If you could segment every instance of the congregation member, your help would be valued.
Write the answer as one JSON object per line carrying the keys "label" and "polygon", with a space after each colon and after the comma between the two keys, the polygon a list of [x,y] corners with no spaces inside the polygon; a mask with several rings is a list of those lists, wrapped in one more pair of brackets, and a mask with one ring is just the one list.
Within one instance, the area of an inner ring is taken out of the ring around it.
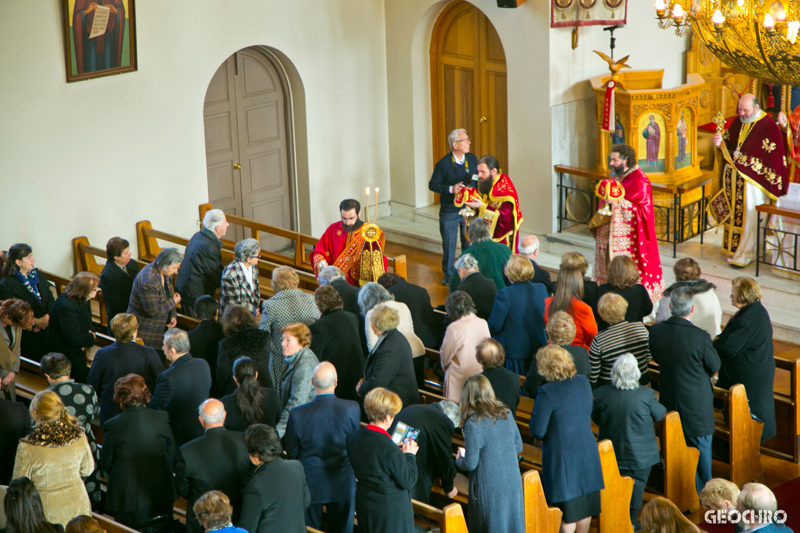
{"label": "congregation member", "polygon": [[163,351],[172,365],[157,377],[154,393],[148,404],[148,408],[169,413],[169,421],[176,444],[179,447],[203,434],[203,430],[195,413],[199,405],[208,398],[211,385],[211,377],[208,365],[204,360],[194,358],[190,353],[190,346],[187,332],[176,329],[170,329],[163,335]]}
{"label": "congregation member", "polygon": [[715,428],[713,401],[714,397],[711,378],[720,368],[720,359],[707,332],[694,325],[689,320],[693,311],[693,295],[687,287],[679,287],[670,293],[670,307],[672,316],[667,320],[650,328],[650,349],[653,359],[658,363],[660,372],[659,401],[670,411],[679,412],[685,438],[688,445],[698,448],[700,453],[696,477],[696,487],[698,494],[707,481],[711,479],[711,443]]}
{"label": "congregation member", "polygon": [[[367,225],[360,219],[361,205],[356,199],[344,199],[339,206],[341,220],[330,225],[320,238],[310,256],[310,261],[315,275],[319,276],[321,270],[330,265],[338,267],[346,276],[348,283],[356,287],[365,282],[375,282],[380,275],[387,271],[388,261],[387,256],[382,256],[382,261],[378,264],[369,269],[361,270],[361,260],[363,251],[378,252],[385,250],[385,237],[382,231],[374,224]],[[364,232],[368,227],[373,234],[368,240]]]}
{"label": "congregation member", "polygon": [[[529,235],[524,237],[520,240],[519,251],[519,255],[530,260],[534,270],[534,274],[531,281],[534,283],[542,283],[547,290],[549,295],[553,295],[555,288],[555,284],[551,280],[550,273],[538,265],[536,261],[540,250],[540,243],[537,235]],[[508,286],[510,282],[504,273],[504,281]]]}
{"label": "congregation member", "polygon": [[440,356],[441,366],[444,371],[443,396],[449,400],[454,401],[459,401],[464,383],[470,376],[481,373],[483,369],[476,359],[476,349],[479,343],[486,339],[491,337],[488,325],[486,321],[476,316],[474,303],[469,295],[460,291],[455,291],[448,296],[445,303],[447,315],[451,322],[448,326],[440,350]]}
{"label": "congregation member", "polygon": [[101,501],[102,497],[100,474],[100,454],[92,428],[91,422],[99,415],[99,406],[97,394],[90,385],[77,383],[71,376],[71,363],[64,355],[57,353],[50,353],[43,356],[40,364],[42,373],[49,383],[48,390],[54,391],[58,395],[70,414],[77,419],[77,424],[83,429],[93,455],[95,467],[91,475],[85,476],[84,483],[94,511],[102,511]]}
{"label": "congregation member", "polygon": [[562,255],[561,261],[559,269],[572,268],[577,268],[580,272],[583,279],[583,294],[582,301],[591,307],[595,313],[595,318],[597,322],[599,318],[596,313],[596,306],[598,298],[597,294],[599,286],[596,282],[586,277],[589,265],[585,257],[581,254],[577,252],[568,252]]}
{"label": "congregation member", "polygon": [[290,413],[295,408],[313,401],[316,393],[312,383],[313,370],[320,362],[310,348],[311,338],[310,332],[307,325],[300,323],[286,325],[281,331],[284,362],[279,391],[283,410],[276,428],[281,438],[284,436]]}
{"label": "congregation member", "polygon": [[127,311],[134,281],[140,270],[136,261],[132,259],[129,241],[119,237],[113,237],[106,243],[106,254],[107,260],[100,275],[99,286],[102,292],[106,307],[107,322],[109,325],[116,315]]}
{"label": "congregation member", "polygon": [[212,385],[210,395],[211,397],[220,398],[224,393],[217,377],[216,371],[218,364],[220,342],[225,336],[224,330],[218,319],[220,314],[217,302],[212,296],[204,295],[196,300],[194,308],[196,317],[199,321],[198,325],[188,333],[192,354],[196,358],[203,359],[208,363],[211,370]]}
{"label": "congregation member", "polygon": [[81,272],[68,284],[52,306],[47,345],[50,352],[56,352],[64,354],[71,362],[73,370],[73,378],[80,383],[86,383],[88,372],[86,349],[93,347],[96,335],[92,319],[91,300],[96,296],[99,285],[99,276],[90,272]]}
{"label": "congregation member", "polygon": [[443,491],[451,499],[457,497],[458,491],[454,484],[456,472],[452,449],[452,440],[455,428],[461,426],[459,405],[447,399],[433,404],[418,404],[405,407],[396,415],[392,427],[388,431],[392,436],[399,422],[419,431],[416,441],[419,447],[416,454],[417,482],[410,491],[411,499],[431,504],[431,488],[435,480],[439,480]]}
{"label": "congregation member", "polygon": [[609,439],[612,443],[620,474],[634,479],[634,486],[630,504],[630,518],[636,532],[642,529],[637,517],[641,507],[646,485],[653,465],[659,464],[661,460],[653,423],[662,421],[667,412],[666,408],[658,402],[654,391],[648,387],[640,387],[639,379],[641,375],[636,358],[630,352],[620,356],[613,365],[611,372],[611,384],[597,388],[594,392],[594,402],[592,412],[592,419],[599,427],[598,441]]}
{"label": "congregation member", "polygon": [[[636,265],[629,256],[618,256],[612,259],[608,268],[607,282],[601,285],[598,289],[597,297],[599,307],[599,298],[608,293],[614,293],[623,297],[628,303],[625,319],[628,322],[641,322],[653,311],[653,304],[646,288],[640,281],[640,275]],[[610,326],[601,316],[597,327],[601,331]]]}
{"label": "congregation member", "polygon": [[[577,374],[589,377],[591,372],[591,365],[588,350],[583,346],[576,346],[571,344],[575,336],[576,327],[572,316],[562,311],[558,311],[551,316],[546,327],[546,332],[550,345],[560,346],[570,354],[575,365]],[[523,388],[530,398],[536,398],[539,389],[547,380],[538,372],[536,364],[531,364]]]}
{"label": "congregation member", "polygon": [[36,394],[31,402],[30,409],[35,425],[34,430],[20,440],[15,461],[12,479],[27,477],[34,483],[41,497],[45,518],[49,522],[64,526],[73,518],[79,515],[91,515],[91,504],[82,477],[88,477],[94,470],[95,466],[92,452],[83,429],[77,422],[76,417],[70,415],[58,395],[54,391],[46,390]]}
{"label": "congregation member", "polygon": [[171,419],[167,413],[146,408],[151,396],[142,377],[134,374],[129,374],[118,379],[115,385],[114,400],[119,404],[121,412],[104,424],[103,448],[101,454],[101,465],[107,479],[108,488],[105,509],[116,521],[134,529],[154,517],[172,514],[172,507],[177,495],[172,474],[176,445],[170,425]]}
{"label": "congregation member", "polygon": [[321,317],[309,327],[311,338],[310,348],[320,361],[328,361],[335,367],[339,383],[335,392],[336,397],[344,399],[357,401],[358,396],[355,391],[356,384],[363,375],[365,364],[365,358],[359,338],[359,321],[357,316],[344,310],[342,296],[331,286],[320,286],[315,292],[314,298]]}
{"label": "congregation member", "polygon": [[177,291],[181,296],[181,307],[184,314],[195,319],[196,315],[194,309],[195,301],[202,295],[214,295],[220,287],[223,266],[221,256],[221,251],[223,244],[221,239],[227,232],[229,225],[224,212],[219,209],[211,209],[206,212],[203,219],[203,228],[192,236],[185,248],[184,258],[179,269],[175,284]]}
{"label": "congregation member", "polygon": [[[491,314],[498,289],[494,281],[480,272],[479,264],[475,258],[471,253],[464,253],[458,259],[455,264],[456,273],[459,277],[460,281],[455,289],[470,295],[476,307],[476,315],[483,320],[488,320]],[[445,319],[445,326],[449,323]]]}
{"label": "congregation member", "polygon": [[79,516],[69,521],[65,529],[66,533],[104,533],[104,531],[95,519],[89,516]]}
{"label": "congregation member", "polygon": [[371,533],[415,533],[414,516],[410,492],[417,482],[418,472],[415,456],[419,448],[417,442],[411,439],[405,439],[399,445],[394,442],[388,432],[396,416],[404,406],[399,395],[382,387],[371,389],[364,399],[364,409],[370,423],[355,433],[348,435],[346,445],[349,459],[357,480],[356,497],[356,513],[359,523],[359,531],[367,531]]}
{"label": "congregation member", "polygon": [[259,241],[253,238],[248,238],[236,243],[234,250],[234,260],[226,266],[222,272],[219,307],[223,313],[228,305],[235,304],[244,306],[255,316],[260,315],[260,292],[258,262],[261,257],[261,247]]}
{"label": "congregation member", "polygon": [[32,329],[34,322],[34,314],[29,304],[23,300],[17,299],[9,299],[0,303],[0,337],[0,395],[0,399],[16,400],[16,377],[20,369],[21,342],[23,338],[23,331]]}
{"label": "congregation member", "polygon": [[220,491],[230,498],[233,508],[233,522],[238,522],[242,499],[242,483],[247,477],[250,465],[249,456],[243,442],[243,433],[225,430],[226,409],[218,399],[208,399],[199,406],[199,419],[206,433],[182,446],[177,458],[176,471],[176,484],[179,495],[187,499],[186,528],[187,533],[203,533],[204,530],[194,511],[195,504],[202,495],[212,490]]}
{"label": "congregation member", "polygon": [[687,518],[673,502],[663,497],[655,497],[648,502],[642,509],[641,516],[641,526],[645,532],[696,533],[703,533],[700,529]]}
{"label": "congregation member", "polygon": [[250,533],[265,533],[278,530],[282,533],[307,533],[304,516],[311,499],[302,464],[298,461],[280,459],[283,451],[277,430],[261,423],[248,427],[244,435],[244,444],[252,464],[250,476],[243,490],[241,515],[238,526]]}
{"label": "congregation member", "polygon": [[193,509],[198,521],[202,527],[202,531],[224,533],[247,533],[246,530],[233,526],[232,521],[234,510],[227,495],[219,491],[209,491],[201,496],[194,504]]}
{"label": "congregation member", "polygon": [[[610,151],[608,166],[612,180],[618,181],[624,193],[624,198],[607,202],[603,200],[598,207],[610,208],[613,214],[609,217],[598,212],[590,222],[590,227],[594,227],[596,244],[593,277],[601,287],[598,297],[602,296],[602,284],[608,283],[617,290],[631,289],[639,280],[648,294],[648,300],[657,302],[661,297],[664,288],[661,264],[655,227],[655,215],[651,182],[638,166],[635,149],[626,144],[613,144]],[[612,273],[614,261],[622,257],[629,259],[624,278],[619,276],[620,272]],[[636,282],[619,286],[618,281],[631,282],[635,277],[629,272],[630,266],[636,273]],[[631,312],[639,306],[624,294],[629,301]],[[629,322],[635,320],[629,316]]]}
{"label": "congregation member", "polygon": [[532,284],[533,269],[528,259],[516,255],[511,257],[506,266],[507,275],[513,284],[498,291],[488,325],[493,338],[503,346],[505,353],[505,367],[519,375],[527,375],[533,356],[539,348],[547,344],[545,333],[545,300],[548,294],[543,284]]}
{"label": "congregation member", "polygon": [[3,270],[3,277],[0,281],[0,300],[20,299],[28,303],[33,312],[33,326],[29,329],[23,330],[21,340],[21,356],[38,362],[47,351],[48,328],[51,309],[54,302],[52,286],[45,278],[44,274],[34,266],[35,260],[31,247],[26,244],[18,243],[10,247],[6,255]]}
{"label": "congregation member", "polygon": [[164,368],[155,350],[149,347],[136,343],[138,323],[135,316],[124,312],[116,315],[110,322],[110,328],[115,338],[114,343],[97,351],[87,377],[87,382],[96,391],[100,404],[100,419],[101,427],[108,420],[121,412],[119,406],[114,400],[114,388],[118,379],[129,374],[136,374],[142,377],[151,393],[155,388],[156,377],[163,372]]}
{"label": "congregation member", "polygon": [[583,301],[583,292],[584,286],[582,272],[576,268],[562,268],[559,272],[557,285],[554,296],[545,299],[545,323],[549,320],[553,314],[560,311],[568,313],[573,319],[576,330],[575,336],[570,344],[583,347],[588,350],[594,338],[598,331],[592,308]]}
{"label": "congregation member", "polygon": [[156,257],[153,262],[143,267],[134,280],[129,304],[127,312],[135,316],[139,325],[138,335],[145,345],[154,348],[163,360],[162,342],[166,328],[174,328],[177,324],[177,306],[181,301],[181,295],[173,290],[171,277],[176,274],[179,268],[183,257],[176,248],[164,248]]}
{"label": "congregation member", "polygon": [[373,308],[370,320],[370,326],[373,332],[379,338],[367,358],[364,377],[356,384],[356,391],[361,396],[365,396],[375,388],[386,388],[396,393],[400,398],[402,405],[406,406],[420,403],[419,390],[415,376],[413,359],[410,345],[404,335],[398,329],[400,318],[397,310],[382,304]]}
{"label": "congregation member", "polygon": [[520,391],[519,382],[519,375],[504,367],[505,353],[501,344],[494,339],[488,338],[479,343],[476,348],[476,359],[483,369],[482,375],[489,380],[496,398],[509,408],[511,412],[515,415],[519,400]]}
{"label": "congregation member", "polygon": [[598,311],[602,319],[608,324],[607,328],[597,334],[592,342],[589,352],[589,358],[591,366],[590,382],[596,387],[611,384],[611,368],[618,357],[625,353],[630,353],[637,359],[641,375],[640,382],[643,386],[650,382],[649,371],[649,363],[651,359],[649,332],[641,321],[626,321],[627,302],[623,297],[615,293],[605,293],[598,302]]}
{"label": "congregation member", "polygon": [[0,488],[0,492],[4,493],[3,504],[4,532],[9,533],[64,533],[64,528],[62,524],[53,522],[47,518],[43,506],[42,498],[34,484],[27,476],[12,480],[6,489]]}
{"label": "congregation member", "polygon": [[360,315],[360,310],[358,304],[359,287],[351,285],[347,280],[345,275],[337,266],[329,266],[322,269],[318,276],[319,287],[330,285],[338,292],[343,302],[343,309],[358,316]]}
{"label": "congregation member", "polygon": [[509,176],[501,172],[498,160],[493,155],[485,155],[478,162],[477,169],[478,179],[476,188],[467,188],[459,191],[454,201],[455,206],[459,208],[465,205],[477,210],[476,217],[487,222],[490,228],[491,237],[494,242],[507,246],[512,252],[517,253],[518,248],[519,228],[523,220],[517,192]]}
{"label": "congregation member", "polygon": [[299,289],[299,276],[295,270],[286,266],[282,266],[275,269],[272,274],[271,285],[276,294],[263,303],[262,313],[259,328],[271,335],[269,370],[269,377],[275,388],[279,389],[284,361],[282,346],[282,329],[291,323],[302,323],[308,326],[317,320],[320,316],[314,300],[314,296],[306,293]]}
{"label": "congregation member", "polygon": [[291,411],[288,421],[284,440],[286,452],[289,458],[299,460],[303,466],[312,501],[306,512],[306,525],[321,531],[323,523],[323,505],[325,509],[329,533],[352,533],[354,520],[356,481],[347,454],[346,444],[348,435],[355,433],[360,429],[360,408],[357,402],[338,398],[333,394],[338,387],[337,369],[329,362],[323,362],[315,367],[312,380],[316,393],[314,400]]}
{"label": "congregation member", "polygon": [[442,240],[442,268],[443,274],[442,285],[448,285],[452,276],[456,249],[460,237],[461,250],[465,252],[470,245],[466,238],[466,231],[464,218],[459,212],[459,208],[454,203],[454,199],[459,192],[471,183],[472,177],[477,174],[478,161],[476,156],[470,152],[470,142],[466,129],[455,129],[448,136],[448,141],[451,151],[440,159],[436,164],[428,184],[428,190],[439,194],[439,229]]}
{"label": "congregation member", "polygon": [[719,336],[712,342],[721,362],[716,387],[727,389],[736,384],[744,384],[752,417],[764,423],[761,436],[761,443],[777,434],[775,414],[774,387],[775,366],[773,342],[773,329],[769,314],[761,302],[761,288],[754,279],[749,277],[737,277],[732,282],[731,303],[737,310]]}
{"label": "congregation member", "polygon": [[229,394],[236,390],[232,369],[235,360],[241,357],[247,357],[253,361],[258,369],[258,380],[262,387],[278,388],[279,383],[270,377],[270,349],[272,338],[269,332],[259,329],[258,319],[246,308],[237,304],[232,304],[227,307],[221,321],[225,337],[219,342],[218,357],[215,372],[222,394]]}
{"label": "congregation member", "polygon": [[0,399],[0,459],[0,486],[8,485],[12,475],[18,446],[21,439],[30,433],[33,429],[31,417],[25,405],[19,402]]}
{"label": "congregation member", "polygon": [[719,335],[721,331],[722,310],[719,299],[715,291],[716,286],[701,277],[702,273],[699,264],[689,256],[677,261],[672,270],[677,281],[664,291],[663,297],[659,302],[655,320],[656,323],[663,322],[671,316],[669,306],[669,296],[672,290],[679,287],[687,287],[692,292],[695,309],[691,318],[692,323],[708,332],[712,339]]}
{"label": "congregation member", "polygon": [[539,372],[547,381],[539,390],[531,417],[530,428],[531,435],[542,441],[542,485],[548,505],[559,508],[563,513],[561,531],[587,533],[592,517],[600,513],[600,491],[605,488],[597,443],[591,430],[592,392],[588,379],[578,374],[569,352],[558,346],[548,346],[538,352],[536,364]]}
{"label": "congregation member", "polygon": [[728,480],[720,478],[713,478],[706,483],[699,495],[700,503],[708,509],[729,513],[736,510],[740,489],[736,484]]}
{"label": "congregation member", "polygon": [[470,531],[477,533],[500,531],[511,533],[525,533],[525,527],[523,495],[518,456],[523,451],[522,442],[514,417],[503,403],[496,400],[490,382],[483,376],[477,375],[469,378],[464,385],[459,404],[464,437],[464,447],[459,448],[456,457],[456,466],[461,470],[469,472],[469,504],[468,511]]}
{"label": "congregation member", "polygon": [[426,348],[436,348],[440,346],[443,334],[442,321],[441,317],[437,317],[433,309],[428,291],[423,287],[411,283],[401,276],[392,272],[387,272],[380,277],[377,282],[386,289],[393,296],[395,301],[405,304],[411,313],[415,334],[419,337]]}
{"label": "congregation member", "polygon": [[747,483],[742,488],[738,497],[737,508],[741,517],[741,524],[743,531],[758,531],[762,533],[792,533],[792,529],[773,522],[774,515],[778,509],[778,502],[773,492],[763,484],[757,483]]}
{"label": "congregation member", "polygon": [[279,392],[272,388],[263,388],[257,379],[259,372],[255,363],[248,357],[240,357],[233,363],[233,378],[237,387],[234,392],[221,398],[227,414],[224,425],[227,430],[243,432],[252,424],[262,423],[274,427],[278,424],[283,408]]}
{"label": "congregation member", "polygon": [[[512,254],[511,249],[506,245],[493,241],[490,224],[481,218],[477,218],[470,223],[468,230],[470,245],[468,251],[462,252],[462,256],[467,252],[476,260],[479,270],[484,276],[493,280],[497,290],[504,288],[503,273],[504,266]],[[450,278],[449,289],[451,293],[457,290],[462,278],[458,272],[454,271]],[[455,265],[458,269],[458,260]]]}

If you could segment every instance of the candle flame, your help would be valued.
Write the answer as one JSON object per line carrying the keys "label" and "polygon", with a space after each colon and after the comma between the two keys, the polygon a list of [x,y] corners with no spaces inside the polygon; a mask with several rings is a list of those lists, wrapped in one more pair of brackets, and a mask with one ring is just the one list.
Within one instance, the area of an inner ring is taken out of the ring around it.
{"label": "candle flame", "polygon": [[672,16],[677,19],[682,17],[684,16],[684,12],[680,4],[675,4],[673,8]]}
{"label": "candle flame", "polygon": [[655,9],[659,11],[667,10],[666,9],[666,4],[664,0],[656,0],[655,3]]}
{"label": "candle flame", "polygon": [[775,26],[775,22],[772,16],[768,13],[766,13],[764,19],[763,26],[766,28],[771,28]]}
{"label": "candle flame", "polygon": [[713,15],[712,18],[712,22],[716,25],[720,25],[724,24],[726,19],[725,18],[722,14],[720,10],[716,10]]}

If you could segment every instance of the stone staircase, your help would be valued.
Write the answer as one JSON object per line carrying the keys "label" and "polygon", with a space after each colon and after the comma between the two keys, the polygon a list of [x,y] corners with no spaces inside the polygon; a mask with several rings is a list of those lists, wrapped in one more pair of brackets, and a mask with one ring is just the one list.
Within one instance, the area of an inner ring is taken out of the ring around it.
{"label": "stone staircase", "polygon": [[[720,253],[721,232],[711,229],[705,233],[702,246],[698,237],[678,245],[676,258],[672,257],[672,244],[663,244],[659,246],[664,275],[665,287],[675,282],[671,267],[682,257],[691,256],[700,264],[704,278],[714,284],[723,310],[723,324],[737,311],[730,302],[731,281],[738,276],[755,276],[755,263],[743,269],[733,269]],[[800,277],[789,278],[773,274],[769,266],[761,265],[758,280],[762,290],[762,301],[768,310],[772,319],[775,339],[800,345]],[[441,239],[438,226],[438,204],[417,209],[401,204],[390,202],[390,215],[379,219],[378,223],[386,235],[387,241],[405,245],[435,253],[441,253]],[[577,226],[559,233],[551,233],[545,236],[539,235],[541,243],[539,256],[537,261],[542,267],[554,272],[558,271],[561,255],[569,251],[581,252],[591,264],[587,275],[591,275],[594,258],[594,239],[586,226]]]}

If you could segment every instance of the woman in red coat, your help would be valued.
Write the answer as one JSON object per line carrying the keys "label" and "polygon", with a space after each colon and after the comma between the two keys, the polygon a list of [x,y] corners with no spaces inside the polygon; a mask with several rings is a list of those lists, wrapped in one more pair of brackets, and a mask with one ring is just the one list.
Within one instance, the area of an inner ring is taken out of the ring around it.
{"label": "woman in red coat", "polygon": [[577,268],[569,267],[562,267],[559,272],[554,296],[545,299],[545,324],[555,312],[562,311],[567,313],[575,320],[576,334],[572,346],[583,346],[588,350],[594,337],[598,332],[596,322],[591,307],[582,301],[584,288],[582,271]]}

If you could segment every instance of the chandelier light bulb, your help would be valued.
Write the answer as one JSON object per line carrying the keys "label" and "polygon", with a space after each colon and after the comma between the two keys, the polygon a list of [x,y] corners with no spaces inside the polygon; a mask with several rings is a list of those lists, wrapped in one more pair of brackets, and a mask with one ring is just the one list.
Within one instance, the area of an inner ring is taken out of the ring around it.
{"label": "chandelier light bulb", "polygon": [[726,19],[722,14],[720,10],[716,10],[712,16],[712,22],[715,30],[721,30],[725,23]]}
{"label": "chandelier light bulb", "polygon": [[672,16],[674,19],[678,20],[683,18],[685,14],[681,5],[676,3],[673,7]]}
{"label": "chandelier light bulb", "polygon": [[743,7],[744,3],[745,0],[737,0],[737,6],[739,7]]}
{"label": "chandelier light bulb", "polygon": [[763,25],[765,29],[774,28],[775,24],[775,22],[772,16],[768,13],[766,13],[764,17],[764,20]]}

